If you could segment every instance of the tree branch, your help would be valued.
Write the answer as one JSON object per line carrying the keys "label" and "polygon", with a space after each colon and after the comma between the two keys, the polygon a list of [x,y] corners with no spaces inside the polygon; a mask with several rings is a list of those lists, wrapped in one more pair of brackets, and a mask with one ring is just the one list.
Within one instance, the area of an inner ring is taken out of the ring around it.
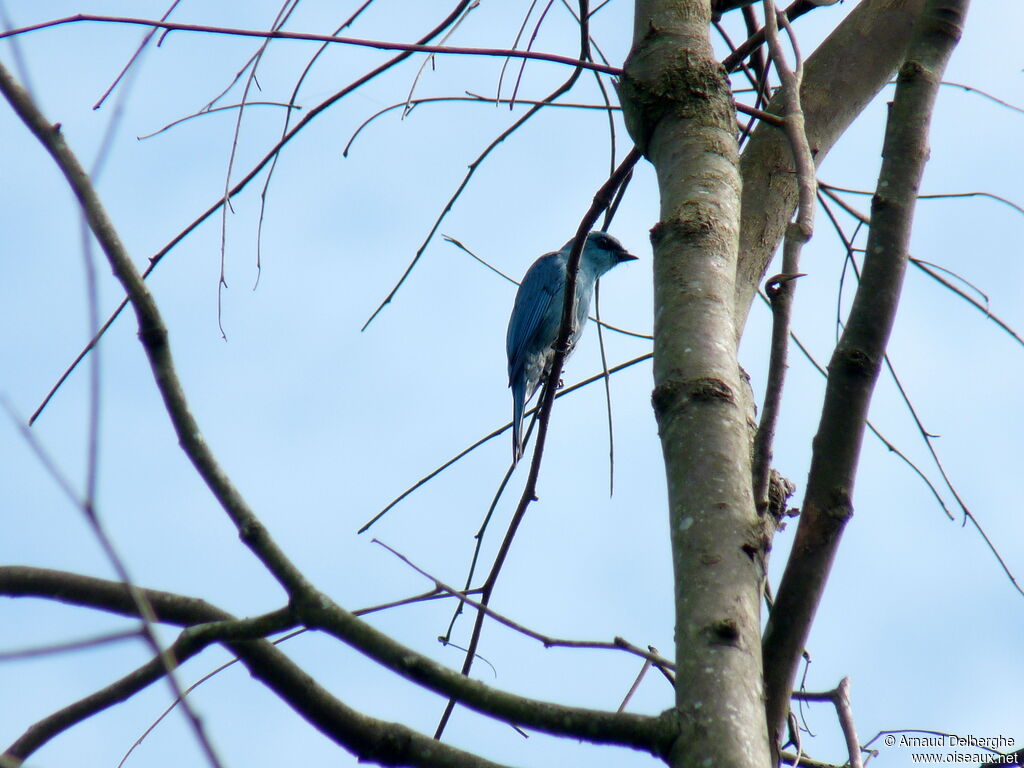
{"label": "tree branch", "polygon": [[[926,0],[862,0],[807,60],[800,94],[805,120],[807,138],[816,163],[820,163],[852,122],[890,79],[903,58],[912,25]],[[738,338],[742,335],[748,313],[758,287],[797,203],[799,193],[797,179],[787,163],[789,139],[770,124],[756,128],[741,157],[740,166],[743,182],[739,264],[735,289],[736,315],[735,332]],[[769,113],[782,114],[784,95],[780,94],[765,108]]]}
{"label": "tree branch", "polygon": [[[499,768],[497,764],[434,740],[401,725],[370,718],[344,705],[268,641],[240,640],[266,629],[271,621],[278,627],[295,625],[295,607],[257,619],[241,621],[207,602],[157,590],[141,589],[160,621],[179,625],[203,625],[185,633],[172,648],[186,658],[212,642],[222,642],[246,666],[250,673],[278,694],[296,712],[327,736],[362,760],[387,765],[411,765],[432,768]],[[656,753],[671,741],[672,724],[666,719],[611,713],[555,705],[496,691],[414,653],[331,602],[328,597],[319,594],[303,612],[325,620],[331,634],[415,682],[424,677],[439,683],[429,687],[447,696],[467,691],[469,699],[485,704],[475,709],[500,718],[507,712],[509,720],[549,732],[571,735],[601,743],[623,744]],[[134,617],[139,613],[124,584],[64,572],[20,566],[0,567],[0,594],[46,598]],[[66,717],[92,707],[94,712],[120,700],[158,678],[163,671],[150,662],[111,686],[56,714]]]}
{"label": "tree branch", "polygon": [[[792,29],[784,13],[777,14],[773,0],[764,0],[765,27],[771,59],[782,83],[780,98],[784,105],[784,130],[789,141],[799,191],[796,219],[787,226],[784,243],[782,272],[770,281],[766,291],[770,299],[773,319],[770,361],[761,419],[755,437],[753,463],[753,485],[755,505],[762,514],[768,507],[769,481],[775,431],[781,408],[782,395],[788,363],[788,347],[791,317],[802,246],[812,237],[816,182],[813,156],[807,139],[803,110],[799,99],[804,66]],[[790,68],[783,52],[778,30],[779,23],[784,24],[790,37],[796,62],[794,68]]]}
{"label": "tree branch", "polygon": [[852,513],[853,490],[867,412],[897,310],[908,254],[909,239],[916,197],[928,153],[928,129],[943,70],[961,34],[967,0],[929,0],[914,30],[899,78],[886,129],[882,166],[873,205],[863,272],[844,333],[832,357],[822,416],[814,443],[805,499],[795,540],[764,635],[765,681],[769,728],[776,744],[783,731],[797,666],[844,527]]}
{"label": "tree branch", "polygon": [[448,54],[514,58],[562,64],[612,75],[619,75],[622,71],[611,66],[554,54],[510,49],[488,48],[474,48],[404,43],[280,30],[254,30],[172,22],[160,20],[90,14],[77,14],[72,16],[55,19],[24,27],[0,32],[1,39],[49,28],[80,22],[94,22],[140,26],[176,31],[194,32],[241,37],[253,37],[269,40],[275,39],[331,43],[413,53]]}
{"label": "tree branch", "polygon": [[156,303],[124,247],[95,190],[88,175],[64,140],[59,124],[50,124],[29,96],[0,64],[0,89],[16,113],[54,159],[78,199],[91,229],[101,246],[116,276],[124,288],[136,314],[140,339],[150,364],[155,381],[183,450],[236,527],[242,540],[290,594],[310,587],[301,573],[278,547],[218,463],[206,443],[188,404],[172,358],[167,331]]}
{"label": "tree branch", "polygon": [[665,462],[675,590],[676,711],[681,727],[669,761],[675,767],[702,765],[760,767],[770,762],[759,682],[761,678],[759,603],[763,573],[757,554],[763,549],[751,492],[750,437],[744,388],[739,376],[733,303],[740,224],[740,198],[735,113],[727,80],[709,45],[709,4],[695,0],[641,0],[636,3],[633,44],[619,88],[626,123],[633,138],[656,169],[660,198],[659,220],[652,231],[654,299],[654,388],[652,399]]}
{"label": "tree branch", "polygon": [[253,619],[238,620],[226,618],[222,620],[187,628],[166,651],[117,681],[35,723],[0,756],[0,766],[17,766],[48,742],[70,728],[97,713],[126,700],[169,673],[164,656],[172,657],[177,665],[196,655],[212,643],[266,636],[293,627],[294,623],[287,608]]}

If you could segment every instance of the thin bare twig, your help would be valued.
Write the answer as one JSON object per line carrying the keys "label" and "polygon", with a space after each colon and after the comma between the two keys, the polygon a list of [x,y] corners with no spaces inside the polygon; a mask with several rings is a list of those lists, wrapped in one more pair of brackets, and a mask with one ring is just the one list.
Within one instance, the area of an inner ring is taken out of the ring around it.
{"label": "thin bare twig", "polygon": [[[504,434],[513,425],[509,422],[476,441],[426,475],[392,500],[359,529],[357,533],[363,533],[367,530],[389,511],[410,495],[435,477],[455,464],[464,457],[490,440]],[[605,374],[601,373],[590,377],[578,383],[565,388],[556,393],[556,399],[568,395],[580,388],[587,386],[603,379]],[[610,368],[608,373],[613,374],[652,358],[651,352]],[[536,407],[526,412],[527,417],[532,414],[538,409]]]}
{"label": "thin bare twig", "polygon": [[186,122],[219,112],[251,107],[264,106],[280,107],[287,109],[301,110],[302,107],[282,102],[264,101],[250,101],[243,104],[234,104],[204,109],[191,114],[174,120],[160,128],[147,134],[140,135],[136,137],[139,141],[150,139]]}
{"label": "thin bare twig", "polygon": [[[807,137],[800,95],[803,72],[803,61],[793,33],[785,14],[776,12],[773,0],[764,0],[765,30],[772,62],[782,82],[782,97],[785,104],[784,129],[790,145],[797,178],[799,197],[795,220],[787,225],[783,247],[782,273],[768,280],[766,291],[770,299],[773,317],[771,349],[764,402],[754,444],[752,475],[755,505],[762,513],[767,509],[769,480],[776,425],[779,417],[787,367],[789,332],[801,252],[804,244],[812,237],[816,183],[813,157]],[[785,26],[794,53],[795,65],[792,69],[786,60],[778,32],[778,23]]]}
{"label": "thin bare twig", "polygon": [[457,590],[412,562],[408,557],[375,537],[371,542],[379,545],[419,574],[434,583],[435,588],[455,598],[461,603],[485,614],[499,623],[516,632],[539,642],[546,648],[558,647],[580,649],[621,650],[637,656],[652,664],[671,670],[675,670],[675,665],[655,652],[647,651],[619,637],[611,641],[585,641],[556,638],[533,630],[495,611],[483,603],[468,596],[468,592]]}
{"label": "thin bare twig", "polygon": [[[394,57],[348,85],[308,111],[305,116],[289,131],[287,127],[291,112],[287,114],[281,138],[245,176],[237,182],[231,191],[231,197],[238,195],[272,160],[275,167],[281,150],[312,121],[338,101],[379,75],[410,56],[411,52],[404,52]],[[29,419],[29,425],[33,424],[59,389],[84,358],[95,346],[128,304],[129,300],[125,298],[111,314],[98,332],[84,347],[52,387]],[[217,200],[151,257],[142,277],[144,281],[169,252],[223,206],[223,198]],[[457,5],[447,18],[421,38],[421,42],[429,41],[446,28],[461,12],[469,0],[458,0]],[[271,170],[261,196],[261,220],[267,192]],[[357,15],[367,6],[365,2],[353,15],[350,20]],[[292,102],[297,94],[293,93]]]}
{"label": "thin bare twig", "polygon": [[496,48],[480,48],[417,44],[278,30],[255,30],[206,25],[178,23],[152,19],[92,14],[78,14],[1,32],[0,39],[54,27],[81,22],[91,22],[153,27],[174,31],[193,32],[240,37],[320,42],[402,52],[518,58],[566,65],[581,69],[587,69],[615,76],[621,75],[621,69],[614,67],[555,54]]}
{"label": "thin bare twig", "polygon": [[652,665],[651,659],[645,659],[643,664],[633,683],[621,702],[617,711],[624,712],[628,704],[639,687]]}
{"label": "thin bare twig", "polygon": [[822,693],[812,693],[801,691],[793,692],[792,698],[802,701],[823,701],[832,703],[835,708],[847,747],[849,759],[848,764],[851,768],[863,768],[861,756],[861,749],[856,731],[849,694],[849,677],[844,677],[835,689]]}
{"label": "thin bare twig", "polygon": [[[963,515],[963,525],[970,521],[1017,592],[1024,595],[1024,590],[1000,552],[966,502],[949,476],[933,442],[935,435],[926,429],[894,369],[887,353],[883,357],[884,362],[938,471],[946,487],[953,496]],[[928,268],[920,265],[916,259],[908,259],[939,282],[983,312],[1020,343],[1020,337],[1008,326],[989,312],[987,307]],[[844,210],[863,221],[867,218],[851,206],[844,204]],[[941,505],[949,520],[955,519],[943,501]],[[839,202],[834,193],[826,189],[825,194]],[[860,276],[854,263],[854,272],[859,280]],[[938,496],[937,491],[933,488],[933,492]]]}
{"label": "thin bare twig", "polygon": [[[537,0],[531,0],[530,4],[516,34],[512,44],[512,49],[518,49],[523,34],[537,4]],[[498,79],[496,89],[495,96],[492,102],[496,105],[502,102],[501,98],[501,94],[505,73],[511,61],[509,57],[502,64]],[[513,108],[512,99],[507,100],[510,110]]]}
{"label": "thin bare twig", "polygon": [[[403,117],[409,112],[410,108],[408,105],[413,101],[413,95],[424,70],[429,66],[433,66],[436,58],[434,54],[428,54],[423,60],[414,77],[409,89],[405,102],[406,108],[403,112]],[[439,44],[443,46],[448,39],[457,31],[458,27],[462,24],[472,11],[479,7],[479,0],[472,0],[464,9],[458,18],[454,20],[441,39]]]}
{"label": "thin bare twig", "polygon": [[[446,217],[469,184],[476,171],[489,155],[511,135],[541,111],[547,103],[551,102],[572,89],[584,68],[576,67],[567,79],[538,104],[533,106],[497,137],[468,165],[467,171],[456,190],[449,198],[405,270],[388,293],[360,328],[364,332],[374,320],[395,297],[416,266]],[[579,61],[585,61],[588,56],[589,39],[584,30]]]}
{"label": "thin bare twig", "polygon": [[138,629],[133,629],[109,633],[87,638],[48,645],[7,651],[0,651],[0,662],[71,652],[132,639],[144,639],[143,633]]}
{"label": "thin bare twig", "polygon": [[[129,70],[139,58],[151,39],[155,34],[158,28],[154,27],[146,33],[136,50],[108,88],[93,106],[93,110],[98,110],[125,76]],[[180,4],[181,0],[174,0],[159,20],[166,21],[176,8]]]}

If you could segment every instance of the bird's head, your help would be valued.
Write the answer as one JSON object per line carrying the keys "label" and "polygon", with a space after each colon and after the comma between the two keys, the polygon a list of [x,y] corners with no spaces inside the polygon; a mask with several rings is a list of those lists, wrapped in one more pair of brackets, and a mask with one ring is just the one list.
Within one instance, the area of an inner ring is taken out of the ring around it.
{"label": "bird's head", "polygon": [[[637,257],[629,253],[616,238],[603,231],[593,231],[588,234],[585,242],[582,255],[582,265],[589,271],[593,272],[595,277],[599,277],[617,265],[624,262],[637,259]],[[568,255],[573,243],[572,238],[563,247],[564,254]]]}

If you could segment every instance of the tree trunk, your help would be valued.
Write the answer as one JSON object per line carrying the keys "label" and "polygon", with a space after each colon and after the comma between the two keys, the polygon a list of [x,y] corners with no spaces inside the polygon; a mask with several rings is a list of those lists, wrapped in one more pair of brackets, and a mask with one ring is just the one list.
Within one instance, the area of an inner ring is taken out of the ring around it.
{"label": "tree trunk", "polygon": [[676,704],[681,732],[671,753],[671,766],[767,766],[770,760],[763,702],[759,608],[761,581],[759,523],[752,500],[748,421],[735,347],[734,298],[740,223],[740,183],[734,112],[728,80],[713,55],[709,39],[709,1],[637,2],[633,48],[626,65],[620,93],[632,136],[656,169],[661,197],[660,219],[652,233],[654,257],[654,404],[666,467],[675,581],[677,682]]}

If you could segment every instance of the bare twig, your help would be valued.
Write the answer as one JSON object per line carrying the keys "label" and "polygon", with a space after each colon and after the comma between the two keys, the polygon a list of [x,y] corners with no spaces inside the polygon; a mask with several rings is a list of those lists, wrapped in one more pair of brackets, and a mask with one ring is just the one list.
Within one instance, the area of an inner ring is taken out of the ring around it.
{"label": "bare twig", "polygon": [[6,70],[0,67],[0,89],[14,110],[53,158],[79,201],[91,228],[135,310],[140,330],[139,336],[150,363],[156,383],[184,451],[240,532],[242,539],[286,589],[293,593],[307,585],[305,579],[273,541],[219,465],[206,443],[187,402],[170,353],[167,331],[155,302],[121,242],[119,235],[107,215],[86,172],[66,143],[59,129],[49,123],[28,96],[10,77]]}
{"label": "bare twig", "polygon": [[620,704],[617,711],[623,712],[642,682],[652,665],[651,659],[645,659],[641,669],[630,688],[627,692]]}
{"label": "bare twig", "polygon": [[856,731],[849,694],[849,677],[844,677],[835,689],[822,693],[812,693],[801,691],[793,692],[792,698],[804,701],[827,701],[834,705],[847,746],[850,768],[863,768],[861,757],[861,749]]}
{"label": "bare twig", "polygon": [[[153,26],[144,36],[136,50],[108,88],[93,106],[94,110],[98,110],[125,76],[129,70],[139,58],[158,28]],[[182,0],[174,0],[159,20],[166,21]]]}
{"label": "bare twig", "polygon": [[[784,241],[782,271],[780,275],[770,280],[767,292],[770,299],[773,317],[771,350],[764,403],[755,440],[752,472],[755,504],[762,513],[767,507],[769,478],[775,432],[779,416],[787,367],[789,332],[801,251],[804,244],[812,237],[816,183],[814,161],[806,133],[800,95],[803,72],[803,62],[793,33],[785,14],[777,14],[773,0],[764,0],[765,30],[772,62],[782,82],[782,97],[785,104],[784,127],[792,152],[799,193],[796,219],[787,226]],[[795,67],[791,68],[786,60],[778,33],[778,23],[785,25],[794,53]]]}
{"label": "bare twig", "polygon": [[[223,339],[227,339],[223,321],[223,292],[228,286],[226,279],[226,261],[228,213],[231,209],[231,179],[244,117],[250,90],[254,83],[258,86],[257,71],[260,63],[271,41],[267,38],[261,44],[250,60],[249,74],[246,79],[236,117],[224,180],[223,204],[221,208],[220,254],[219,275],[217,285],[217,318],[218,328]],[[279,32],[297,6],[299,0],[285,0],[271,27],[273,31]],[[211,103],[206,108],[212,108]]]}
{"label": "bare twig", "polygon": [[436,588],[456,598],[459,602],[485,614],[496,621],[512,630],[541,643],[546,648],[560,647],[564,648],[610,650],[622,650],[639,657],[649,663],[671,670],[675,670],[675,665],[655,652],[647,651],[619,637],[611,641],[585,641],[556,638],[533,630],[497,612],[480,602],[469,597],[466,591],[457,590],[415,564],[406,556],[378,539],[371,540],[385,549],[418,573],[433,582]]}
{"label": "bare twig", "polygon": [[[964,499],[948,474],[944,464],[934,444],[935,435],[926,429],[894,369],[887,353],[883,357],[884,362],[939,473],[945,486],[953,496],[963,515],[963,524],[970,521],[1016,591],[1024,596],[1024,590],[1006,561]],[[989,312],[987,306],[940,276],[925,263],[913,258],[908,258],[910,262],[984,313],[1019,343],[1024,343],[1015,331],[998,318]],[[841,203],[847,212],[863,221],[866,217],[851,206],[844,204],[829,190],[825,190],[826,194]],[[940,498],[940,504],[947,517],[951,520],[955,517]],[[938,499],[938,493],[930,481],[926,480]],[[860,277],[854,264],[855,274]]]}
{"label": "bare twig", "polygon": [[192,120],[219,112],[251,107],[264,106],[280,107],[287,109],[301,110],[302,107],[282,102],[262,101],[250,101],[243,104],[234,104],[204,109],[191,114],[174,120],[160,128],[147,134],[136,136],[139,141],[152,138],[165,132],[181,124]]}
{"label": "bare twig", "polygon": [[[392,500],[359,529],[358,534],[366,531],[388,512],[411,494],[431,480],[455,464],[461,459],[487,442],[503,434],[513,425],[509,422],[476,441],[426,475]],[[587,386],[603,379],[605,374],[601,373],[590,377],[578,383],[565,388],[556,393],[556,399],[568,395],[580,388]],[[613,374],[647,360],[651,359],[652,354],[648,353],[611,368],[608,373]],[[538,406],[526,412],[527,416],[534,414]]]}
{"label": "bare twig", "polygon": [[999,105],[1013,111],[1024,113],[1024,109],[1001,99],[983,90],[976,87],[960,83],[948,81],[942,81],[940,85],[945,86],[959,88],[970,93],[974,93]]}
{"label": "bare twig", "polygon": [[[577,66],[568,78],[539,103],[533,106],[497,137],[469,164],[467,171],[456,190],[449,198],[408,265],[389,292],[363,324],[361,331],[364,331],[394,298],[416,266],[446,217],[469,184],[476,171],[489,155],[511,135],[541,111],[546,104],[553,101],[573,88],[583,69]],[[588,45],[590,40],[584,32],[580,60],[586,60],[589,54]]]}
{"label": "bare twig", "polygon": [[519,58],[566,65],[616,76],[622,74],[619,68],[556,54],[496,48],[480,48],[417,44],[278,30],[255,30],[216,26],[168,22],[161,20],[91,14],[78,14],[1,32],[0,39],[54,27],[81,22],[91,22],[153,27],[173,31],[192,32],[241,37],[320,42],[395,51],[437,54]]}
{"label": "bare twig", "polygon": [[0,651],[0,662],[71,652],[132,639],[144,639],[143,633],[137,629],[130,629],[67,642],[8,651]]}

